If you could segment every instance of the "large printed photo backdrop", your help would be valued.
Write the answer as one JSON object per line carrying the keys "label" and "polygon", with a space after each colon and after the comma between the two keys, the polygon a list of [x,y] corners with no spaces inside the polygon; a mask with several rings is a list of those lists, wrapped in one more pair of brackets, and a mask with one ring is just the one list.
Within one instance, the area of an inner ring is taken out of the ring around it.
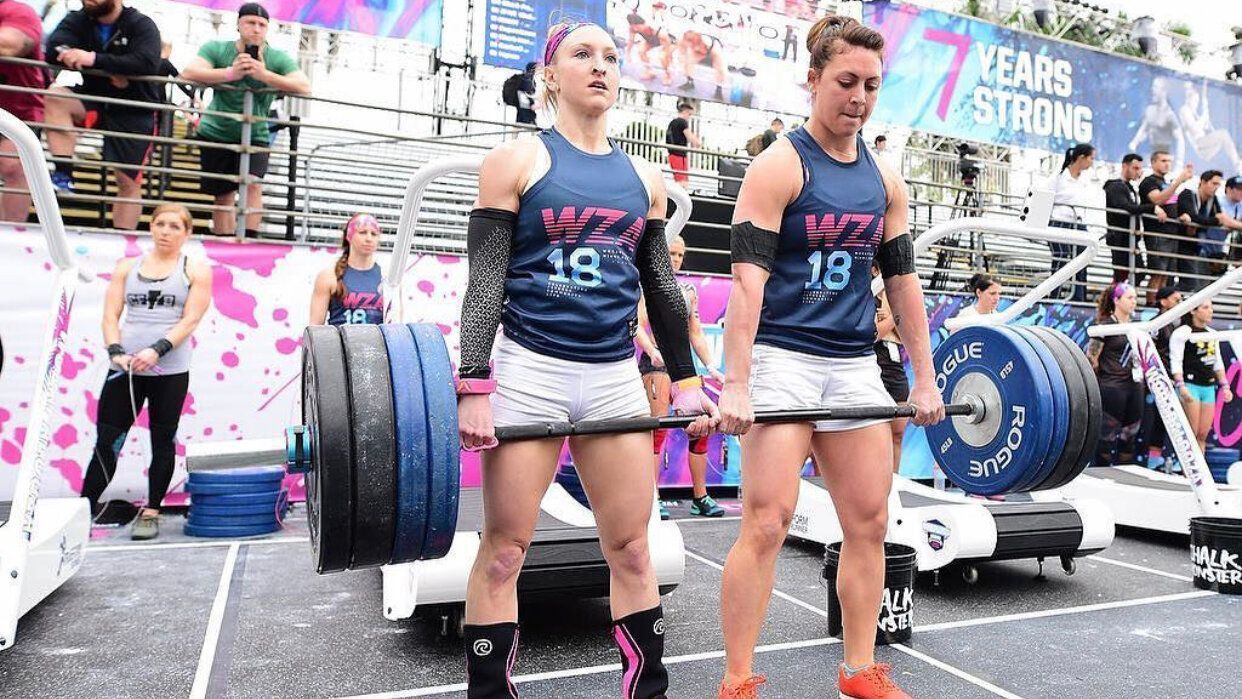
{"label": "large printed photo backdrop", "polygon": [[[379,2],[372,0],[262,0],[274,20],[304,24],[327,29],[357,32],[384,38],[395,38],[436,46],[440,45],[443,0],[390,0]],[[180,0],[187,3],[218,10],[235,11],[247,0]]]}
{"label": "large printed photo backdrop", "polygon": [[885,81],[874,119],[956,138],[1021,146],[1059,152],[1078,142],[1092,142],[1105,160],[1119,162],[1126,152],[1170,151],[1178,163],[1193,162],[1197,172],[1215,168],[1229,175],[1242,172],[1242,86],[1182,73],[1148,63],[1074,45],[964,17],[885,0],[863,4],[863,21],[881,31],[886,39]]}
{"label": "large printed photo backdrop", "polygon": [[800,0],[488,0],[484,25],[485,63],[522,71],[528,62],[543,60],[540,51],[549,27],[564,19],[589,20],[608,27],[622,53],[622,86],[782,112],[805,113],[808,104],[805,86],[808,61],[805,48],[806,33],[815,19],[823,14],[815,2]]}
{"label": "large printed photo backdrop", "polygon": [[[188,254],[207,259],[213,267],[213,305],[194,336],[190,388],[178,436],[180,456],[188,443],[278,436],[299,420],[300,337],[309,313],[309,297],[314,275],[336,262],[336,249],[196,240],[187,245]],[[54,418],[48,470],[43,479],[45,495],[77,494],[94,445],[97,402],[108,364],[100,329],[103,295],[117,259],[140,254],[150,246],[146,236],[71,235],[70,248],[96,280],[80,287],[74,306]],[[0,259],[7,259],[8,290],[0,302],[0,500],[14,488],[34,386],[37,358],[47,333],[47,309],[55,273],[47,259],[42,236],[35,231],[0,227]],[[461,257],[417,254],[409,260],[393,320],[436,323],[445,335],[452,358],[458,354],[457,320],[468,268]],[[149,436],[144,412],[123,445],[120,471],[106,497],[144,498]],[[682,278],[696,286],[703,325],[720,370],[724,371],[722,322],[730,286],[728,278],[687,275]],[[1093,309],[1050,302],[1030,308],[1017,322],[1055,327],[1085,347]],[[710,439],[708,484],[733,485],[740,483],[739,448],[736,438],[715,435]],[[690,485],[685,434],[674,429],[666,443],[659,482],[666,487]],[[930,477],[932,461],[920,428],[908,427],[901,473],[914,477]],[[927,297],[933,349],[948,335],[943,322],[958,313],[966,297],[943,293]],[[1226,447],[1242,441],[1242,400],[1218,407],[1216,430]],[[464,485],[478,485],[478,454],[462,453]],[[1236,361],[1236,347],[1225,348],[1229,378],[1235,386],[1242,384],[1242,365]],[[184,484],[185,472],[180,465],[173,481],[176,490]]]}

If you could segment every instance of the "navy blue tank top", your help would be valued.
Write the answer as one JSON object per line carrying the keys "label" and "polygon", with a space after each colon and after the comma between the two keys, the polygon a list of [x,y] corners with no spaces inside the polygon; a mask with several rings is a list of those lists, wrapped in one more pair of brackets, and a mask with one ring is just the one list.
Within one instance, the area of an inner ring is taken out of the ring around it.
{"label": "navy blue tank top", "polygon": [[377,263],[367,270],[358,270],[347,265],[341,281],[345,291],[341,298],[330,296],[327,324],[336,326],[358,324],[383,324],[384,302],[382,292],[382,275],[380,267]]}
{"label": "navy blue tank top", "polygon": [[875,300],[870,291],[871,266],[884,232],[884,216],[887,206],[886,191],[878,166],[858,136],[858,159],[847,164],[830,157],[802,127],[788,134],[804,168],[801,194],[786,208],[781,223],[776,260],[765,289],[756,342],[823,357],[856,357],[871,354],[876,337]]}
{"label": "navy blue tank top", "polygon": [[554,129],[539,134],[551,158],[548,173],[521,196],[505,290],[502,324],[506,336],[532,352],[572,361],[599,363],[632,359],[640,279],[634,260],[650,206],[649,196],[629,157],[614,144],[610,153],[601,156],[580,151]]}

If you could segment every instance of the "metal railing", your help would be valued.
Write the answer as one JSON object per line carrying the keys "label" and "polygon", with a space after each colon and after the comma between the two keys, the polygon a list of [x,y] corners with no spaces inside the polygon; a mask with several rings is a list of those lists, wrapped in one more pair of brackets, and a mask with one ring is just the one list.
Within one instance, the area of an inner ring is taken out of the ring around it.
{"label": "metal railing", "polygon": [[[139,106],[167,116],[163,121],[179,127],[153,135],[39,124],[45,131],[70,130],[82,135],[74,157],[48,160],[71,163],[76,169],[103,168],[99,193],[61,194],[65,207],[96,207],[92,228],[108,228],[101,209],[118,198],[107,189],[107,171],[123,165],[101,160],[100,137],[139,139],[159,145],[168,155],[139,169],[148,175],[141,197],[130,201],[149,207],[176,196],[194,212],[227,211],[239,221],[256,212],[264,218],[263,236],[292,242],[338,244],[343,224],[357,210],[371,210],[389,231],[395,229],[406,181],[424,164],[434,158],[478,155],[529,128],[506,122],[418,110],[403,110],[311,96],[300,98],[314,105],[315,118],[276,118],[212,112],[203,107],[91,97],[91,101],[112,107]],[[1014,218],[1021,214],[1024,198],[1007,192],[1020,185],[1016,177],[1037,178],[987,162],[974,187],[962,186],[955,156],[944,152],[907,150],[902,163],[922,165],[905,171],[910,195],[910,227],[915,234],[956,217]],[[930,247],[920,260],[928,290],[957,292],[975,271],[992,271],[1014,294],[1033,287],[1049,275],[1055,263],[1047,244],[968,232]],[[1170,263],[1181,268],[1184,289],[1196,288],[1212,281],[1227,263],[1242,258],[1236,235],[1226,241],[1224,260],[1205,262],[1185,237],[1147,231],[1133,236],[1134,245],[1107,244],[1088,268],[1086,280],[1067,283],[1066,292],[1085,283],[1088,300],[1114,279],[1113,252],[1138,251],[1121,270],[1129,280],[1144,280]],[[466,221],[477,183],[470,174],[435,182],[426,194],[427,210],[415,239],[416,250],[463,253]],[[740,183],[740,177],[721,175],[716,166],[726,159],[747,165],[750,155],[687,147],[691,162],[689,190],[696,204],[731,206],[732,198],[720,195],[721,189]],[[248,173],[247,158],[263,152],[272,160],[260,203],[240,199],[231,207],[219,207],[195,191],[195,183],[208,176],[240,184],[255,181]],[[206,114],[241,122],[244,132],[261,122],[276,130],[268,146],[217,143],[173,135]],[[626,152],[645,155],[668,171],[662,124],[649,122],[645,130],[613,122],[613,137]],[[701,232],[689,251],[724,261],[728,253],[728,220],[710,221],[699,218],[689,228]],[[239,172],[209,176],[198,169],[197,150],[203,145],[239,153]],[[1113,243],[1131,238],[1130,232],[1089,222],[1086,235],[1109,235]],[[1224,294],[1217,298],[1218,310],[1235,317],[1239,298]],[[1178,250],[1148,249],[1148,244],[1166,239],[1183,243]],[[402,129],[370,127],[370,123],[392,124],[394,115],[401,117]],[[0,85],[0,90],[52,94],[48,91]],[[1104,221],[1105,209],[1091,209],[1085,219]],[[181,82],[153,77],[163,83]]]}

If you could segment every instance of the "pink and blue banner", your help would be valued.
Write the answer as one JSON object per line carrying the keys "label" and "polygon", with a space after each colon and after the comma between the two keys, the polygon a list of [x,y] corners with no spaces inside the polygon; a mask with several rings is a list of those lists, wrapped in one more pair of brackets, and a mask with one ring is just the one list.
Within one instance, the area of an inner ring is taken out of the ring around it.
{"label": "pink and blue banner", "polygon": [[1146,155],[1158,149],[1170,152],[1178,163],[1192,162],[1197,172],[1218,168],[1227,176],[1242,172],[1242,86],[1171,70],[1157,65],[960,16],[884,0],[863,4],[863,20],[883,33],[886,40],[885,81],[873,119],[955,138],[1060,152],[1080,141],[1095,144],[1103,160],[1118,162],[1131,150]]}
{"label": "pink and blue banner", "polygon": [[[384,38],[401,39],[438,47],[441,37],[443,0],[316,0],[312,2],[297,0],[267,0],[262,2],[273,18],[280,21],[304,24],[327,29],[356,32]],[[246,0],[182,0],[183,2],[213,9],[235,12]]]}

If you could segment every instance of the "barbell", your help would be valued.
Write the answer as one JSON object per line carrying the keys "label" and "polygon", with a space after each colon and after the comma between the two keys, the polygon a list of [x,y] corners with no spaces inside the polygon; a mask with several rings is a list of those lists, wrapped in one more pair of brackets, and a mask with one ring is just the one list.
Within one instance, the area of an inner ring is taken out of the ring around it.
{"label": "barbell", "polygon": [[[431,324],[390,324],[377,326],[312,326],[303,335],[303,423],[286,431],[286,459],[289,470],[306,474],[309,529],[316,569],[319,573],[440,558],[448,553],[456,528],[460,462],[460,448],[451,361],[439,328]],[[946,399],[946,420],[925,429],[932,456],[949,479],[968,493],[988,495],[1059,487],[1081,473],[1094,453],[1102,418],[1100,395],[1092,369],[1078,346],[1065,335],[1047,328],[978,325],[965,328],[942,340],[933,356],[937,387]],[[500,441],[645,431],[688,426],[694,416],[666,416],[570,423],[558,422],[498,428]],[[757,413],[756,423],[911,417],[914,411],[909,405],[815,408]]]}

